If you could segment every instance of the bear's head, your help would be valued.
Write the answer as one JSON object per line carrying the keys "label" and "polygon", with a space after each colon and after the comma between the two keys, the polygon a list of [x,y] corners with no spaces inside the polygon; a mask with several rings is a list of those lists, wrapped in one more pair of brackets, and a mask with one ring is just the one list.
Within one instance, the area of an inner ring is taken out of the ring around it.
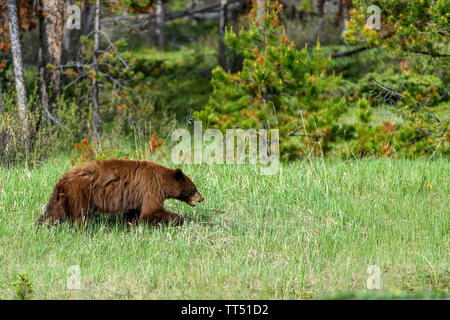
{"label": "bear's head", "polygon": [[178,168],[174,172],[174,177],[177,184],[177,194],[175,198],[188,204],[191,206],[195,206],[195,202],[202,202],[204,199],[201,194],[197,191],[196,187],[192,181]]}

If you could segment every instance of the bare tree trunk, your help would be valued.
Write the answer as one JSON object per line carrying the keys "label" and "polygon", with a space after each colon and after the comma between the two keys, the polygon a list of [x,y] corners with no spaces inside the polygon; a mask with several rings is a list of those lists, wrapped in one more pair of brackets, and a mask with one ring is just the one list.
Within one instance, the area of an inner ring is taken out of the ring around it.
{"label": "bare tree trunk", "polygon": [[308,47],[312,46],[315,43],[313,42],[317,42],[322,25],[324,21],[324,16],[319,16],[317,24],[312,34],[308,40],[307,43]]}
{"label": "bare tree trunk", "polygon": [[157,0],[156,9],[156,27],[157,41],[158,47],[161,51],[163,49],[165,40],[164,38],[165,36],[165,3],[161,0]]}
{"label": "bare tree trunk", "polygon": [[348,30],[347,29],[347,23],[350,19],[350,10],[352,7],[352,1],[350,0],[340,0],[339,5],[339,10],[338,15],[340,24],[341,24],[343,29],[342,33],[343,33]]}
{"label": "bare tree trunk", "polygon": [[319,35],[321,29],[325,18],[325,4],[327,0],[317,0],[317,7],[318,21],[314,30],[307,42],[308,47],[312,46],[314,42],[317,42]]}
{"label": "bare tree trunk", "polygon": [[19,32],[17,11],[16,2],[15,0],[6,0],[11,46],[11,50],[13,61],[16,88],[19,117],[22,123],[22,129],[25,140],[25,146],[26,150],[30,150],[32,146],[31,128],[29,116],[27,109],[27,96],[24,73],[23,69],[22,52]]}
{"label": "bare tree trunk", "polygon": [[96,78],[98,71],[99,73],[98,62],[99,39],[100,33],[100,0],[96,0],[95,5],[95,11],[94,34],[94,49],[93,64],[95,75],[92,79],[92,88],[93,110],[93,119],[92,117],[93,125],[93,139],[99,141],[99,134],[100,118],[99,113],[98,90],[98,84]]}
{"label": "bare tree trunk", "polygon": [[[40,0],[40,9],[38,13],[39,17],[40,43],[40,68],[41,75],[40,90],[42,106],[47,117],[50,119],[55,98],[60,95],[61,85],[61,76],[58,67],[61,63],[62,55],[62,48],[64,31],[64,0]],[[49,68],[49,65],[55,66]]]}
{"label": "bare tree trunk", "polygon": [[[267,0],[257,0],[257,20],[259,23],[259,27],[263,30],[265,47],[268,43],[268,35],[266,31],[267,31],[264,27],[264,23],[263,18],[266,11],[266,9],[265,5]],[[266,102],[266,97],[267,91],[266,87],[262,87],[262,102],[265,106]]]}
{"label": "bare tree trunk", "polygon": [[[3,98],[2,86],[1,75],[0,77],[0,113],[2,112]],[[2,7],[2,0],[0,0],[0,7]]]}
{"label": "bare tree trunk", "polygon": [[95,12],[95,6],[91,6],[89,0],[83,0],[83,4],[81,18],[81,34],[86,36],[89,32],[91,28]]}
{"label": "bare tree trunk", "polygon": [[[45,71],[43,57],[43,50],[41,46],[39,49],[38,57],[39,67],[38,80],[39,88],[39,92],[41,103],[41,107],[43,111],[43,116],[49,121],[51,121],[51,117],[49,104],[49,100],[48,87],[44,77]],[[38,129],[41,125],[41,122],[43,118],[41,114],[40,116],[37,125]]]}
{"label": "bare tree trunk", "polygon": [[3,98],[2,85],[1,76],[0,78],[0,112],[2,112]]}
{"label": "bare tree trunk", "polygon": [[[73,44],[81,42],[80,41],[81,36],[87,36],[89,33],[91,29],[93,20],[94,20],[95,9],[95,5],[91,5],[90,0],[82,0],[81,3],[81,18],[80,25],[81,31],[73,32],[75,33],[75,37],[72,42]],[[72,1],[74,0],[69,0]]]}
{"label": "bare tree trunk", "polygon": [[259,24],[262,28],[263,24],[263,17],[265,10],[265,8],[264,8],[266,0],[257,0],[257,7],[258,5],[257,12],[257,19],[259,22]]}
{"label": "bare tree trunk", "polygon": [[65,52],[69,53],[71,49],[71,29],[67,28],[65,28],[64,31],[64,36],[63,45]]}
{"label": "bare tree trunk", "polygon": [[[63,47],[67,56],[70,52],[71,46],[71,29],[66,27],[63,32],[64,32],[63,39]],[[67,12],[68,8],[72,5],[74,1],[72,0],[65,0],[64,7],[64,12]],[[66,17],[63,19],[65,20],[68,18]]]}
{"label": "bare tree trunk", "polygon": [[325,4],[327,0],[318,0],[317,3],[317,8],[319,17],[323,17],[325,13]]}
{"label": "bare tree trunk", "polygon": [[227,22],[227,14],[228,16],[227,10],[228,0],[220,0],[220,15],[219,30],[220,34],[219,41],[218,61],[220,66],[224,69],[228,68],[227,67],[226,58],[226,47],[223,39],[225,35],[225,31]]}

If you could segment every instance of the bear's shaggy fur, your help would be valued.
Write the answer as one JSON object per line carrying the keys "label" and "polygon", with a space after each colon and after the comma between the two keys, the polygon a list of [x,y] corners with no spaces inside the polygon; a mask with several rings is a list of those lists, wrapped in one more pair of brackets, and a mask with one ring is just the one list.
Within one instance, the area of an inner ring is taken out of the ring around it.
{"label": "bear's shaggy fur", "polygon": [[194,201],[201,202],[203,198],[191,180],[179,169],[174,170],[149,161],[139,161],[112,159],[91,162],[73,168],[62,176],[56,185],[45,212],[39,219],[39,224],[48,220],[51,225],[66,220],[75,221],[86,226],[89,217],[93,212],[115,214],[124,213],[126,218],[137,223],[137,217],[140,221],[152,223],[163,222],[167,223],[171,222],[179,225],[183,224],[183,218],[177,214],[169,212],[164,209],[164,201],[169,198],[174,198],[195,206]]}

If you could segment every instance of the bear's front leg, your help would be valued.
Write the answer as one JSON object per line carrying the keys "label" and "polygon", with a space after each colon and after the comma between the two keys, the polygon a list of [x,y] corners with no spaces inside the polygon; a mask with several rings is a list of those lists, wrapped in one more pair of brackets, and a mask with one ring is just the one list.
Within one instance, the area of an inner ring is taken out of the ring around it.
{"label": "bear's front leg", "polygon": [[162,204],[155,201],[148,201],[143,204],[140,215],[139,220],[145,222],[152,224],[156,224],[162,222],[168,224],[181,225],[184,223],[184,219],[180,216],[174,213],[167,211],[163,208]]}

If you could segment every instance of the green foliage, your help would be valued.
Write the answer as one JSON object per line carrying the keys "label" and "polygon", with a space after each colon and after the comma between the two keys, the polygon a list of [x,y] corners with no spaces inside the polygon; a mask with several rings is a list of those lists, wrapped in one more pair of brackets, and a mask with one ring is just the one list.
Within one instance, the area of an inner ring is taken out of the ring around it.
{"label": "green foliage", "polygon": [[[57,110],[60,118],[73,133],[70,145],[72,149],[75,144],[85,139],[90,140],[92,110],[91,93],[91,80],[94,75],[102,87],[99,94],[100,114],[104,133],[101,140],[101,151],[94,157],[115,156],[125,156],[124,147],[130,148],[129,143],[135,146],[136,139],[140,138],[142,128],[153,125],[152,130],[149,134],[156,131],[164,135],[173,127],[173,114],[177,108],[187,112],[186,108],[193,105],[187,101],[195,92],[191,87],[202,89],[206,80],[194,78],[186,78],[185,74],[194,70],[200,63],[198,56],[186,55],[179,55],[185,65],[176,64],[168,67],[163,59],[148,58],[130,51],[127,42],[119,40],[112,43],[105,37],[106,42],[101,45],[107,49],[101,51],[99,58],[99,72],[95,73],[92,67],[92,39],[84,37],[82,41],[82,45],[79,55],[80,62],[69,63],[65,73],[71,85],[67,87],[64,99],[69,102]],[[75,151],[75,158],[83,159],[84,156]],[[183,87],[189,94],[183,95],[181,91]],[[178,77],[183,77],[183,84],[178,81]],[[205,100],[203,88],[201,99]]]}
{"label": "green foliage", "polygon": [[104,6],[113,12],[120,12],[125,10],[131,13],[147,13],[152,12],[152,6],[155,1],[153,0],[141,0],[137,1],[133,0],[119,0],[117,1],[104,1]]}
{"label": "green foliage", "polygon": [[357,102],[358,112],[358,116],[359,120],[363,123],[368,123],[372,114],[372,112],[369,107],[369,101],[364,97]]}
{"label": "green foliage", "polygon": [[215,51],[205,43],[195,43],[190,46],[183,46],[182,50],[167,50],[163,52],[152,49],[139,50],[135,52],[137,64],[133,67],[136,73],[140,72],[143,76],[142,80],[134,83],[133,88],[136,98],[126,92],[120,98],[126,98],[125,103],[133,113],[139,122],[150,119],[161,120],[161,113],[166,113],[162,118],[175,117],[182,123],[187,115],[194,110],[198,110],[207,103],[212,90],[210,78],[211,70],[217,62]]}
{"label": "green foliage", "polygon": [[70,162],[72,165],[76,165],[95,160],[102,160],[108,158],[119,158],[141,160],[164,161],[168,156],[167,149],[163,150],[163,146],[166,146],[167,139],[175,125],[173,118],[169,119],[166,113],[152,114],[152,118],[160,119],[155,125],[148,119],[145,121],[139,121],[134,111],[129,109],[126,105],[121,105],[118,109],[118,115],[112,120],[107,135],[106,133],[100,141],[90,142],[87,138],[74,144],[74,149],[70,150],[72,155]]}
{"label": "green foliage", "polygon": [[[57,149],[56,137],[52,132],[51,127],[47,124],[42,122],[38,111],[29,112],[28,116],[34,129],[32,133],[33,138],[32,147],[29,151],[25,148],[26,142],[23,132],[23,127],[17,112],[14,96],[4,94],[2,103],[3,111],[0,115],[0,165],[9,167],[18,163],[25,162],[31,165],[37,164],[48,158]],[[28,108],[35,111],[38,104],[35,94],[29,96]]]}
{"label": "green foliage", "polygon": [[302,1],[300,4],[299,8],[297,9],[301,12],[311,12],[312,10],[311,6],[311,2],[309,1]]}
{"label": "green foliage", "polygon": [[81,143],[75,143],[75,151],[70,161],[73,166],[79,164],[91,161],[98,160],[102,160],[107,158],[104,153],[100,149],[98,140],[94,144],[90,144],[88,140],[84,139]]}
{"label": "green foliage", "polygon": [[[392,105],[391,110],[400,115],[403,120],[398,137],[402,143],[401,147],[405,155],[423,155],[437,151],[444,154],[449,154],[449,135],[448,133],[450,121],[448,114],[450,107],[449,97],[443,82],[440,78],[432,75],[421,75],[409,72],[393,75],[392,74],[391,79],[386,79],[381,83],[386,83],[394,89],[394,82],[396,87],[400,88],[399,92],[395,94],[398,101],[387,101]],[[373,92],[379,91],[380,89],[372,87]],[[384,88],[380,94],[387,94]],[[386,78],[386,75],[381,75],[382,78]]]}
{"label": "green foliage", "polygon": [[54,114],[57,118],[59,123],[54,124],[54,132],[56,135],[58,142],[58,148],[64,150],[68,150],[68,146],[72,146],[74,142],[79,141],[87,137],[91,131],[91,118],[92,108],[89,108],[77,105],[74,101],[76,99],[70,99],[61,97],[57,99],[58,108],[53,111]]}
{"label": "green foliage", "polygon": [[[391,68],[382,73],[369,73],[360,80],[356,87],[356,94],[364,96],[356,101],[358,122],[354,124],[355,130],[355,139],[344,152],[346,157],[361,156],[382,156],[413,157],[437,154],[448,155],[450,151],[449,146],[449,136],[448,132],[449,124],[448,112],[450,105],[446,96],[446,91],[443,81],[434,75],[419,75],[413,72],[394,72]],[[375,112],[382,118],[381,120],[372,118]]]}
{"label": "green foliage", "polygon": [[[148,46],[149,42],[137,34],[132,35],[120,26],[103,25],[99,55],[99,73],[93,71],[93,37],[82,37],[75,60],[63,65],[63,91],[51,112],[57,121],[48,123],[45,117],[39,118],[39,103],[37,97],[30,97],[31,116],[37,128],[34,154],[24,154],[21,127],[14,102],[8,93],[14,91],[11,55],[1,55],[0,63],[7,68],[1,74],[4,101],[0,123],[2,165],[9,165],[21,162],[38,163],[56,150],[75,150],[76,163],[82,161],[83,155],[73,146],[86,138],[89,142],[92,129],[92,79],[97,78],[100,88],[99,97],[103,134],[92,158],[110,156],[124,157],[134,153],[138,159],[148,157],[149,136],[156,132],[160,138],[168,137],[171,129],[193,115],[203,122],[203,127],[214,127],[224,131],[231,128],[279,129],[282,155],[284,160],[313,155],[356,157],[389,156],[394,157],[449,154],[449,87],[448,58],[439,56],[448,53],[448,13],[444,10],[449,1],[354,1],[355,8],[345,37],[349,42],[375,49],[339,59],[329,60],[328,53],[345,50],[343,46],[322,46],[326,39],[312,47],[297,48],[290,40],[297,40],[299,34],[310,36],[314,23],[310,21],[300,26],[279,16],[280,4],[269,0],[260,26],[254,9],[250,14],[251,22],[245,17],[229,21],[225,41],[229,47],[243,58],[243,68],[238,72],[215,68],[217,61],[217,22],[201,21],[193,27],[187,19],[168,21],[165,29],[168,37],[166,49],[162,52]],[[150,11],[151,0],[102,3],[102,12],[110,11],[114,14],[144,12]],[[367,18],[374,12],[367,12],[367,7],[374,4],[381,8],[382,30],[369,30],[366,25]],[[25,65],[28,92],[37,91],[37,72]],[[185,2],[175,0],[169,4],[174,11],[184,10]],[[301,9],[308,11],[310,2],[303,0]],[[321,34],[329,32],[323,25]],[[328,37],[338,40],[334,34]],[[282,18],[285,28],[280,25]]]}
{"label": "green foliage", "polygon": [[260,128],[279,129],[280,139],[280,151],[283,159],[292,159],[304,156],[310,153],[318,155],[328,151],[330,142],[335,139],[338,128],[336,124],[339,117],[345,110],[345,99],[338,96],[336,92],[341,78],[327,74],[328,59],[324,54],[319,42],[314,49],[297,50],[293,42],[289,42],[279,20],[280,3],[276,2],[266,2],[262,26],[256,17],[255,8],[251,12],[252,19],[250,28],[241,30],[238,35],[231,29],[226,32],[225,43],[243,57],[243,69],[236,73],[228,72],[219,67],[213,70],[213,93],[207,106],[201,111],[194,113],[194,117],[202,121],[204,125],[222,130],[238,127],[243,129]]}
{"label": "green foliage", "polygon": [[[363,41],[369,46],[381,46],[400,51],[427,52],[431,54],[439,54],[443,44],[447,43],[450,33],[448,28],[449,24],[450,14],[448,11],[450,4],[450,0],[377,0],[373,1],[361,0],[353,0],[354,9],[351,12],[351,19],[348,24],[348,29],[346,33],[346,37],[348,41],[353,42]],[[366,23],[368,19],[373,13],[366,9],[371,5],[377,5],[381,10],[381,17],[382,25],[381,30],[374,29],[370,29]]]}
{"label": "green foliage", "polygon": [[[344,156],[351,157],[358,155],[358,157],[376,156],[378,157],[383,156],[390,157],[394,152],[398,152],[401,147],[401,143],[399,141],[399,134],[396,125],[388,121],[383,121],[382,125],[371,126],[364,122],[355,124],[357,139],[349,144],[350,151],[348,154],[346,149],[344,152]],[[396,153],[397,157],[400,154]]]}
{"label": "green foliage", "polygon": [[[362,122],[356,125],[358,140],[351,148],[351,152],[360,156],[367,155],[391,154],[390,150],[395,150],[397,156],[415,156],[439,153],[450,155],[450,129],[450,98],[448,85],[449,75],[444,70],[448,70],[450,60],[443,52],[448,48],[449,0],[433,1],[425,0],[403,1],[384,0],[371,2],[370,5],[378,5],[381,9],[381,30],[370,29],[366,22],[372,12],[367,12],[367,1],[354,1],[355,7],[352,11],[345,38],[351,43],[362,43],[369,47],[380,47],[396,55],[399,67],[395,66],[376,70],[367,74],[358,81],[358,91],[368,96],[372,106],[389,105],[392,113],[396,114],[400,120],[393,124],[388,121],[372,126],[366,118],[360,116]],[[412,54],[425,56],[420,59],[409,56]],[[432,57],[440,61],[432,61]]]}
{"label": "green foliage", "polygon": [[[120,40],[113,42],[104,34],[105,43],[103,45],[104,49],[99,51],[98,60],[98,72],[95,71],[93,63],[93,39],[86,37],[80,37],[81,46],[76,61],[73,61],[64,66],[64,73],[67,78],[68,84],[65,91],[64,98],[76,105],[81,106],[78,115],[83,118],[85,124],[83,128],[84,134],[89,134],[90,130],[90,120],[86,119],[86,115],[91,116],[92,105],[91,94],[91,84],[94,77],[100,84],[99,102],[102,107],[100,111],[101,119],[107,122],[117,113],[116,108],[123,104],[120,99],[123,92],[129,91],[131,86],[135,81],[139,81],[143,75],[140,73],[135,73],[131,66],[136,62],[131,53],[127,49],[127,44],[125,40]],[[62,112],[73,113],[73,110],[69,109]],[[72,121],[68,116],[67,121]]]}

